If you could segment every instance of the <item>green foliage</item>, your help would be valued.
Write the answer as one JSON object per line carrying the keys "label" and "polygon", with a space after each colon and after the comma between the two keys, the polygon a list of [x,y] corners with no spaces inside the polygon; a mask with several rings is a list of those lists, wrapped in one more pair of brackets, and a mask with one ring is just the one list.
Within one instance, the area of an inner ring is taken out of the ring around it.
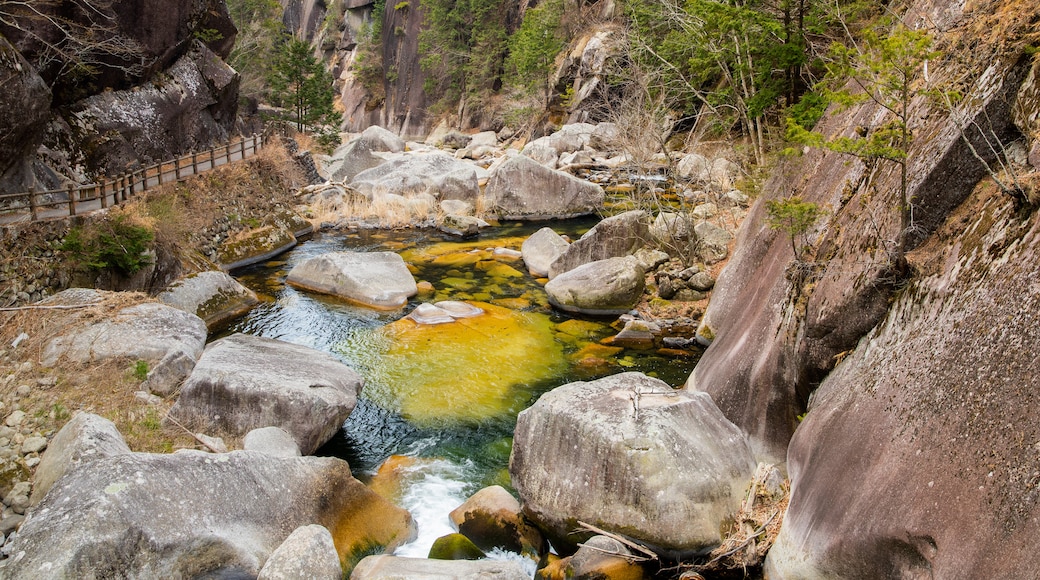
{"label": "green foliage", "polygon": [[79,269],[94,271],[112,269],[126,276],[132,276],[151,261],[147,253],[154,238],[154,232],[146,227],[133,224],[125,215],[118,214],[86,228],[73,227],[66,236],[60,247]]}
{"label": "green foliage", "polygon": [[561,25],[564,8],[564,0],[547,0],[537,6],[527,10],[520,28],[509,40],[509,55],[505,64],[505,68],[510,84],[531,89],[540,88],[547,105],[551,97],[551,73],[557,56],[565,46],[565,38]]}
{"label": "green foliage", "polygon": [[193,33],[194,38],[195,38],[206,44],[214,42],[223,39],[223,35],[218,30],[209,28],[204,28],[202,29],[196,29]]}
{"label": "green foliage", "polygon": [[900,226],[894,259],[898,266],[904,259],[907,233],[911,227],[912,203],[908,191],[907,161],[913,139],[910,123],[910,103],[918,95],[932,96],[933,90],[916,82],[924,63],[940,55],[932,49],[933,39],[926,30],[911,30],[898,21],[888,34],[884,34],[875,29],[864,30],[860,45],[847,46],[839,43],[832,44],[827,76],[817,89],[824,99],[844,108],[870,102],[888,113],[887,119],[873,127],[858,127],[854,136],[842,135],[828,138],[818,132],[809,130],[804,124],[792,118],[787,120],[787,138],[793,141],[854,156],[870,163],[880,160],[898,165],[900,172],[899,198]]}
{"label": "green foliage", "polygon": [[282,10],[278,0],[226,0],[230,15],[238,31],[234,46],[228,58],[228,63],[241,74],[240,95],[259,99],[267,96],[267,80],[271,73],[271,67],[276,51],[276,42],[282,34],[281,14]]}
{"label": "green foliage", "polygon": [[323,125],[332,125],[337,127],[342,120],[341,114],[333,108],[335,95],[332,76],[315,56],[309,44],[295,38],[289,38],[281,46],[275,59],[269,80],[272,91],[272,98],[275,103],[288,109],[290,113],[290,121],[295,123],[298,131]]}
{"label": "green foliage", "polygon": [[479,101],[490,96],[500,80],[507,51],[508,32],[506,28],[507,0],[431,0],[423,3],[424,25],[419,35],[420,65],[427,74],[424,90],[436,100],[434,108],[446,109],[466,99]]}
{"label": "green foliage", "polygon": [[827,99],[818,93],[814,92],[809,92],[804,95],[796,104],[788,109],[787,114],[787,120],[807,131],[811,131],[824,113],[828,104]]}
{"label": "green foliage", "polygon": [[766,221],[771,229],[783,231],[788,234],[796,261],[802,259],[797,244],[797,240],[812,228],[824,213],[822,209],[815,203],[802,200],[798,195],[786,198],[766,201]]}
{"label": "green foliage", "polygon": [[142,381],[146,379],[149,372],[149,365],[147,361],[143,360],[137,360],[134,365],[132,369],[132,373],[135,379]]}

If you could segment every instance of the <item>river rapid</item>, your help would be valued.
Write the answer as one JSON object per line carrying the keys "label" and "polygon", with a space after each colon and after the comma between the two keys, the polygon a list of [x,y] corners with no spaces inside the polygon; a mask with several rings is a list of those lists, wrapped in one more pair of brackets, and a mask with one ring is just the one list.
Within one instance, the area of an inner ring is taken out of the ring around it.
{"label": "river rapid", "polygon": [[[563,384],[631,370],[640,371],[678,387],[689,375],[700,353],[685,357],[662,356],[651,350],[624,350],[599,343],[615,333],[610,320],[579,319],[553,310],[547,302],[541,283],[528,273],[521,260],[493,248],[519,249],[523,240],[545,224],[575,240],[597,220],[585,219],[533,224],[504,224],[484,232],[476,240],[450,241],[434,230],[320,232],[275,260],[234,272],[237,278],[261,297],[262,303],[213,338],[236,332],[278,339],[331,353],[361,374],[367,382],[356,407],[337,436],[316,453],[347,459],[355,476],[411,512],[420,530],[417,540],[398,549],[396,555],[425,557],[435,538],[453,532],[448,513],[482,487],[497,484],[510,489],[508,463],[517,413],[534,403],[541,394]],[[395,251],[404,257],[417,281],[430,281],[436,293],[413,297],[404,309],[390,312],[367,309],[330,297],[296,289],[284,283],[288,271],[298,262],[321,253],[343,251]],[[446,325],[421,327],[401,318],[422,302],[464,300],[485,309],[484,316]]]}

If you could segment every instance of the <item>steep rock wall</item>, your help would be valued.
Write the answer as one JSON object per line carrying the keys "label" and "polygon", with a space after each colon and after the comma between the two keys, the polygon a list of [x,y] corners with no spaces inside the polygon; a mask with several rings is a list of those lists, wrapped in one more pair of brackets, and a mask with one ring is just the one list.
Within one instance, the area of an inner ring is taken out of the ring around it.
{"label": "steep rock wall", "polygon": [[[884,317],[901,277],[891,269],[891,255],[899,230],[899,173],[895,164],[870,163],[838,153],[810,150],[799,159],[780,165],[740,231],[734,256],[718,280],[701,332],[714,339],[692,374],[689,383],[712,394],[722,411],[750,435],[757,453],[763,457],[783,461],[788,443],[812,390],[834,366],[836,356],[849,350]],[[910,26],[932,26],[945,56],[931,65],[933,83],[956,78],[967,96],[953,112],[943,110],[922,96],[914,101],[910,110],[915,139],[909,155],[909,193],[914,203],[914,225],[907,237],[908,249],[920,245],[968,195],[987,170],[972,154],[962,135],[990,162],[996,156],[986,140],[1009,143],[1020,135],[1011,117],[1012,103],[1030,64],[1021,49],[1012,49],[1014,34],[980,47],[977,36],[990,37],[981,21],[1020,1],[989,2],[965,14],[962,5],[936,7],[921,1],[911,8],[906,18]],[[766,226],[764,200],[780,198],[797,194],[826,208],[832,214],[808,237],[817,250],[808,264],[794,264],[789,239]],[[865,105],[842,112],[830,112],[817,128],[828,136],[850,136],[883,122],[886,114],[875,106]]]}
{"label": "steep rock wall", "polygon": [[35,185],[31,164],[31,156],[42,141],[44,128],[50,117],[51,92],[46,83],[4,37],[0,34],[0,110],[5,112],[0,117],[0,192],[11,191],[23,191]]}

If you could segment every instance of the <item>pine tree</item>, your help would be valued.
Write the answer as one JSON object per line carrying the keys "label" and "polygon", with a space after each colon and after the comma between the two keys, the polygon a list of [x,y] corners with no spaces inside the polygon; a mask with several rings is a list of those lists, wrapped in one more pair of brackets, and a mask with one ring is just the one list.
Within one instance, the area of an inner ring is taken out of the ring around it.
{"label": "pine tree", "polygon": [[331,75],[314,55],[309,44],[293,37],[283,44],[272,66],[272,74],[269,80],[272,90],[272,97],[275,103],[288,109],[290,113],[290,121],[295,123],[298,131],[319,129],[321,125],[338,125],[342,116],[333,108],[335,93]]}

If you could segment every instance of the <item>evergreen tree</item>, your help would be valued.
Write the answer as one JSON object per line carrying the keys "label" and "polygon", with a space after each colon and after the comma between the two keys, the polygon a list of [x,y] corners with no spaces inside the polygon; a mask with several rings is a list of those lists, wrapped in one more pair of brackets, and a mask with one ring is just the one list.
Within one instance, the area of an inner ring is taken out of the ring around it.
{"label": "evergreen tree", "polygon": [[543,93],[545,106],[548,107],[551,97],[551,84],[553,68],[556,57],[564,48],[565,42],[560,22],[564,11],[564,0],[548,0],[542,4],[527,10],[520,28],[509,40],[509,54],[505,69],[513,76],[512,81],[515,85],[540,88]]}
{"label": "evergreen tree", "polygon": [[335,93],[331,75],[314,55],[309,44],[295,38],[290,38],[282,45],[272,66],[272,73],[269,80],[272,91],[272,97],[275,103],[288,109],[290,113],[290,121],[296,124],[297,131],[302,131],[306,128],[317,129],[322,125],[334,125],[337,130],[342,115],[333,108]]}

